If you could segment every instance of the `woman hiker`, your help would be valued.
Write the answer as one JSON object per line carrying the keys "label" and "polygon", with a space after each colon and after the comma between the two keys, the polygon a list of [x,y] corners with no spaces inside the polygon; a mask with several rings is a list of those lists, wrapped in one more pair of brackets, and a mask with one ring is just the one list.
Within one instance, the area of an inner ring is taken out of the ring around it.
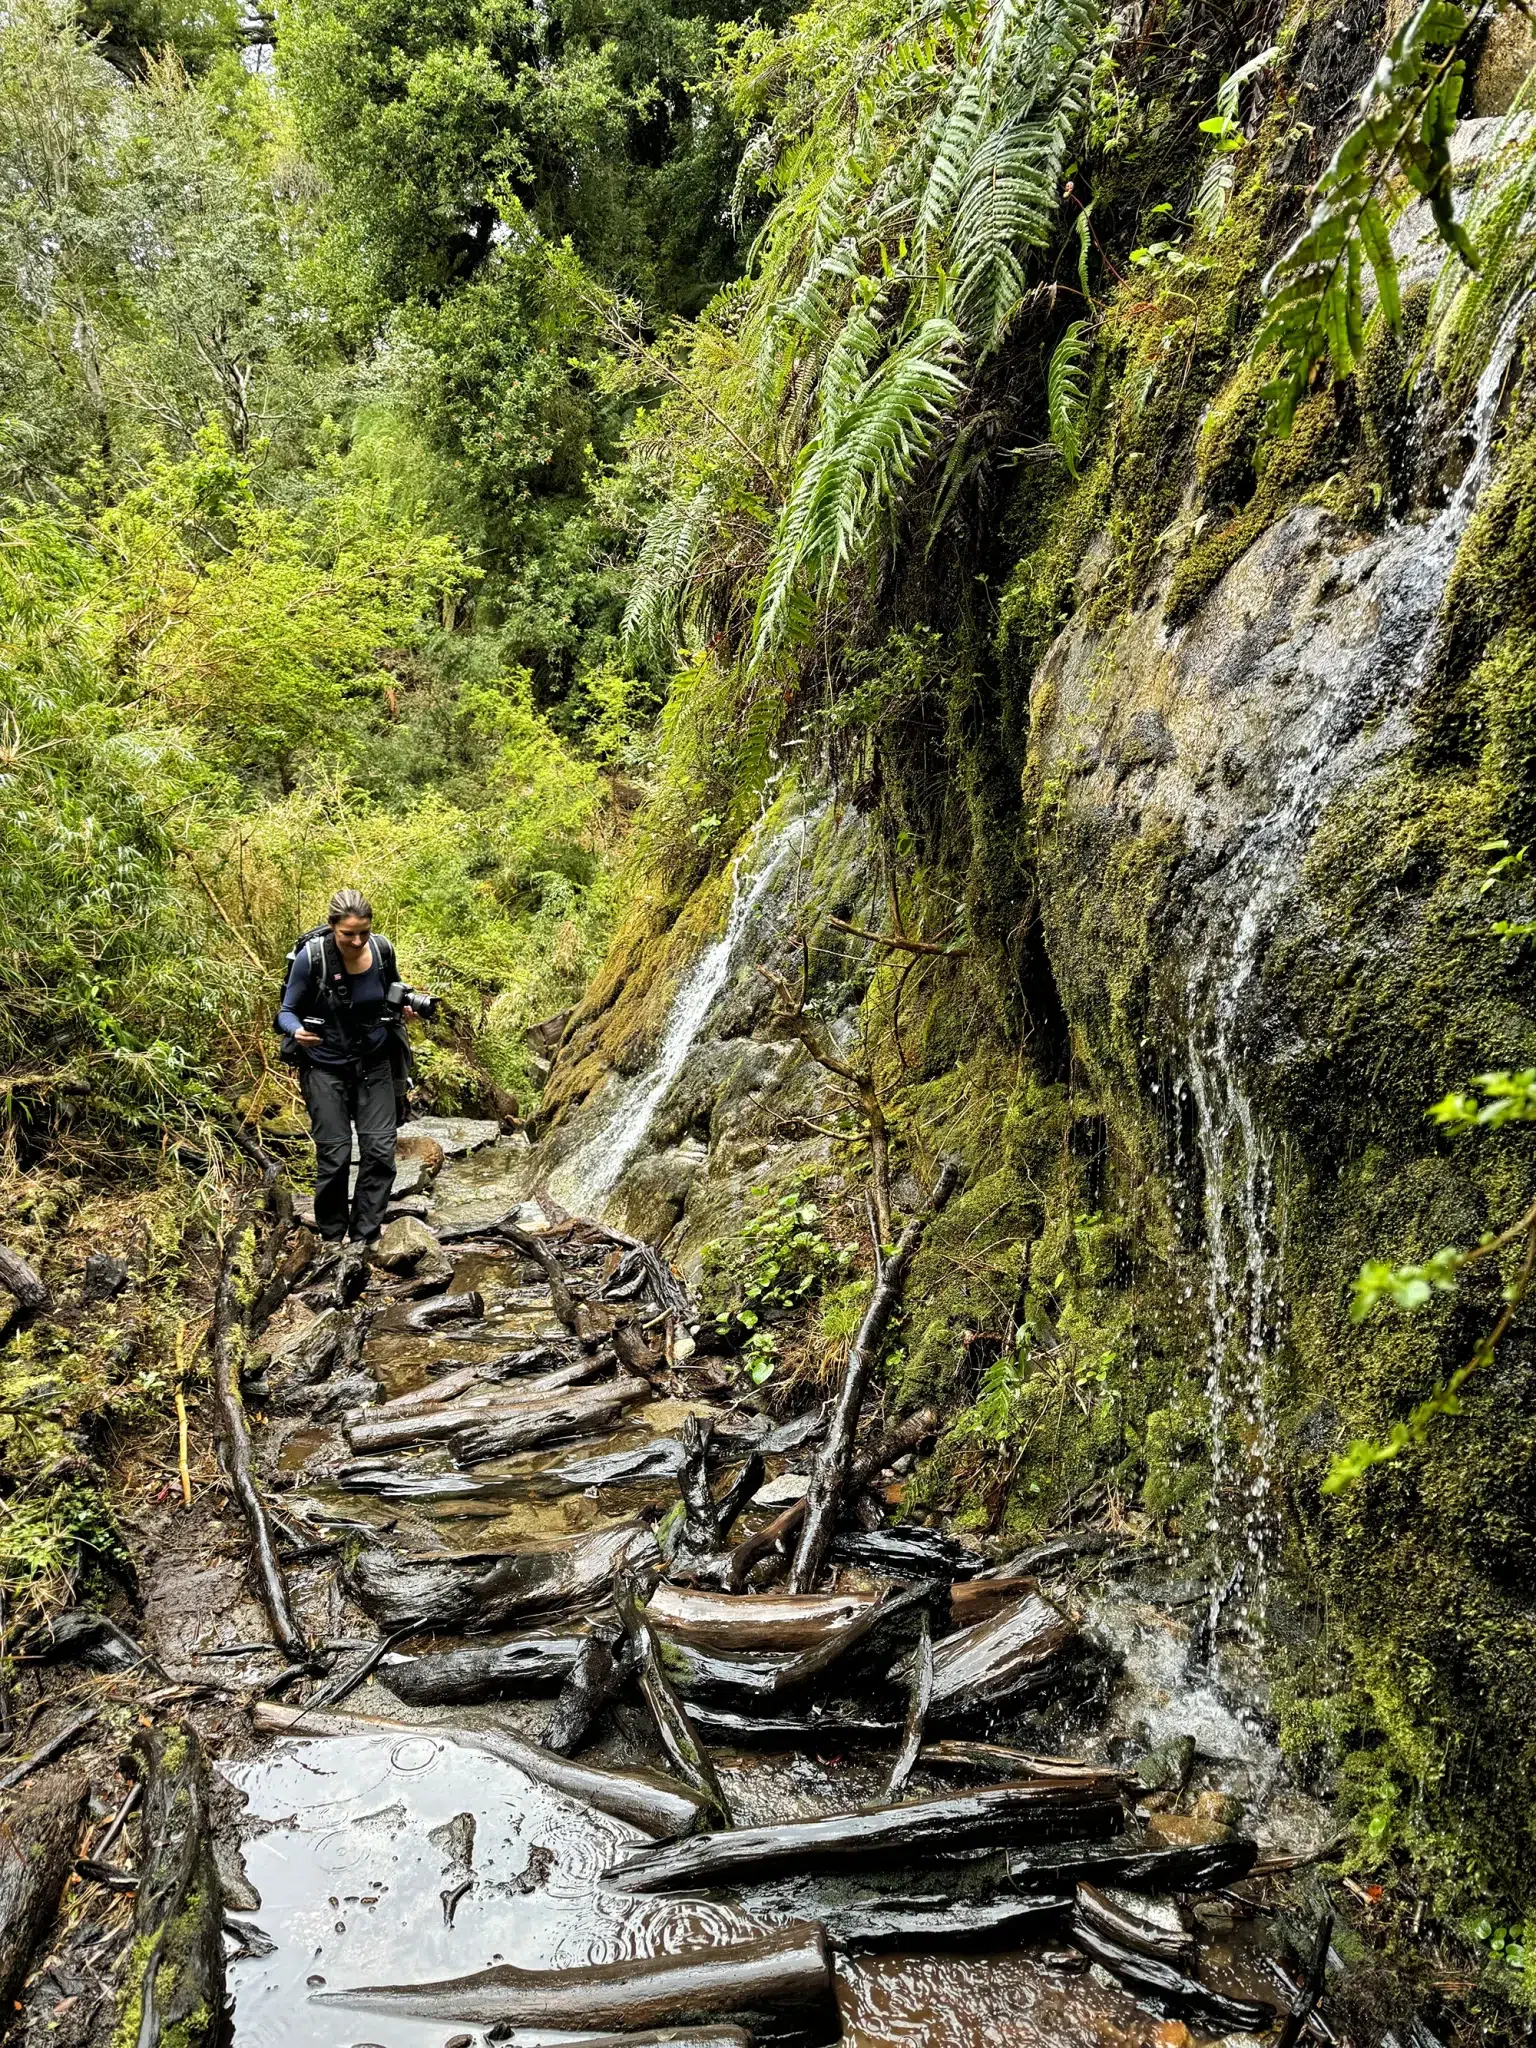
{"label": "woman hiker", "polygon": [[[407,1000],[417,994],[397,982],[392,942],[372,930],[372,905],[356,888],[341,888],[330,898],[326,927],[305,935],[295,947],[276,1025],[285,1036],[285,1053],[296,1061],[316,1148],[315,1222],[323,1241],[368,1246],[378,1238],[393,1185],[399,1097],[405,1096],[409,1058],[403,1024],[417,1014]],[[354,1128],[358,1147],[357,1180],[349,1202],[348,1190]]]}

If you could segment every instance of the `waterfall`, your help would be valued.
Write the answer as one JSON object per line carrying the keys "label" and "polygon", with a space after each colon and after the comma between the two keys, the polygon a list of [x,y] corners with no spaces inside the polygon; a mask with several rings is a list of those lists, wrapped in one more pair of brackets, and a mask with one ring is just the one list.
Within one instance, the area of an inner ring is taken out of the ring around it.
{"label": "waterfall", "polygon": [[753,916],[790,854],[802,851],[821,812],[791,820],[772,837],[754,868],[755,836],[733,862],[731,902],[724,929],[697,957],[674,997],[653,1066],[626,1087],[599,1131],[550,1177],[551,1192],[567,1207],[595,1214],[645,1140],[654,1114],[678,1077],[728,979],[735,953]]}
{"label": "waterfall", "polygon": [[1395,529],[1375,577],[1385,624],[1407,629],[1404,660],[1383,659],[1366,687],[1319,693],[1304,716],[1298,742],[1281,772],[1279,803],[1251,826],[1227,865],[1220,910],[1191,963],[1187,993],[1187,1078],[1175,1084],[1190,1095],[1203,1171],[1207,1262],[1207,1388],[1210,1418],[1213,1513],[1208,1529],[1246,1615],[1261,1626],[1277,1526],[1270,1481],[1275,1437],[1264,1383],[1284,1317],[1272,1135],[1262,1125],[1244,1085],[1245,1024],[1260,998],[1259,976],[1266,947],[1327,804],[1346,782],[1358,782],[1405,745],[1408,711],[1428,677],[1445,589],[1468,521],[1493,465],[1500,400],[1528,301],[1522,297],[1505,317],[1467,419],[1474,452],[1448,504],[1423,526]]}

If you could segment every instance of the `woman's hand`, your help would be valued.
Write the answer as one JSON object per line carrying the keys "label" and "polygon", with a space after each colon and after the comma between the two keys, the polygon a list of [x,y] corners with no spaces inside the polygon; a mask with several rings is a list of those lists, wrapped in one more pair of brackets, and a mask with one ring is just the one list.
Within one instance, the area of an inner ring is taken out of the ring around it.
{"label": "woman's hand", "polygon": [[302,1029],[294,1034],[295,1042],[300,1045],[311,1046],[323,1044],[323,1035],[306,1029]]}

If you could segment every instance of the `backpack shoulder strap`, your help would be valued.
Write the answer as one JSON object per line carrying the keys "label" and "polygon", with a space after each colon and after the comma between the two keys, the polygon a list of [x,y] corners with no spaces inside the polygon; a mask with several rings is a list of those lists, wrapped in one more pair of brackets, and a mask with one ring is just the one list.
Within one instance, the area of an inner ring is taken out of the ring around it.
{"label": "backpack shoulder strap", "polygon": [[376,962],[382,979],[386,986],[397,978],[395,949],[390,939],[383,935],[376,935],[373,941]]}

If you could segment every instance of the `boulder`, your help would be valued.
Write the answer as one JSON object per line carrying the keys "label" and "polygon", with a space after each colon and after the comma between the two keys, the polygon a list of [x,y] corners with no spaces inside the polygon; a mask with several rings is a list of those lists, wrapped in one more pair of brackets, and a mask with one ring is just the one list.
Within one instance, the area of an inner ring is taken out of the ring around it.
{"label": "boulder", "polygon": [[385,1226],[370,1253],[374,1264],[400,1274],[413,1272],[423,1259],[439,1250],[438,1239],[425,1223],[414,1217],[404,1217]]}

